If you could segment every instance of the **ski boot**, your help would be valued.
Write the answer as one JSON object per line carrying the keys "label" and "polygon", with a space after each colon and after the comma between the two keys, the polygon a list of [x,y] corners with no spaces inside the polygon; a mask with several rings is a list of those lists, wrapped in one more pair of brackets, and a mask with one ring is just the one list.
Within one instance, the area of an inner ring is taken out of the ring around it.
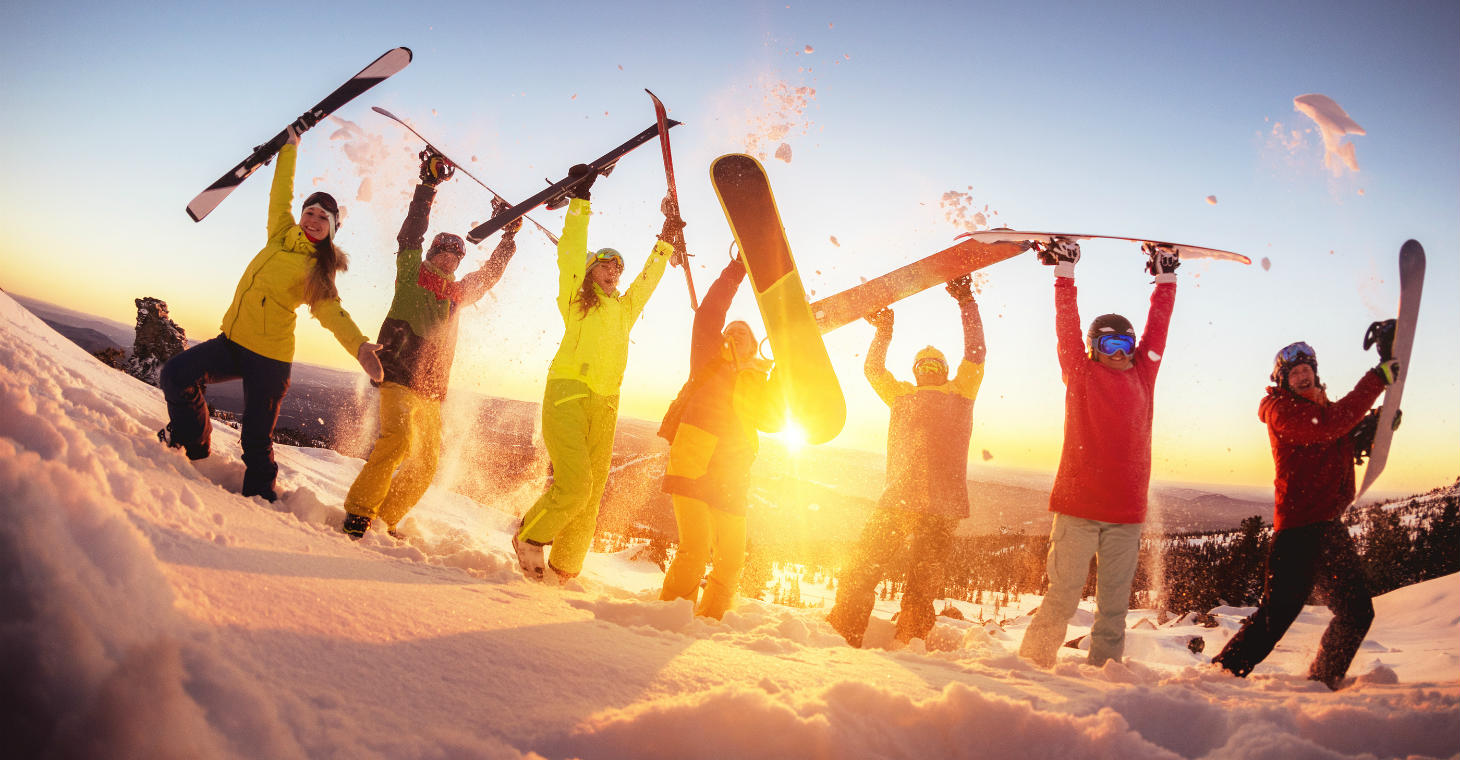
{"label": "ski boot", "polygon": [[544,581],[546,564],[543,545],[520,538],[516,531],[512,536],[512,545],[521,570],[529,580]]}
{"label": "ski boot", "polygon": [[353,540],[361,540],[368,529],[372,521],[370,517],[362,516],[348,513],[343,523],[342,530],[347,535]]}
{"label": "ski boot", "polygon": [[169,448],[182,448],[189,459],[195,461],[207,458],[210,453],[208,444],[188,444],[176,443],[171,440],[170,424],[157,432],[157,438],[161,443]]}

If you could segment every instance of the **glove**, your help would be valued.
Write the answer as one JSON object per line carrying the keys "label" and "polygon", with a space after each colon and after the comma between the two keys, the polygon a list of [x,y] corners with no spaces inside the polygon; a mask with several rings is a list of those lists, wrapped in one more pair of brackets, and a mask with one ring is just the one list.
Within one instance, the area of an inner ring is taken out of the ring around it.
{"label": "glove", "polygon": [[960,304],[974,300],[971,285],[971,274],[966,274],[949,281],[946,285],[946,291]]}
{"label": "glove", "polygon": [[866,316],[866,320],[875,327],[879,331],[892,329],[894,320],[894,311],[890,308],[884,307]]}
{"label": "glove", "polygon": [[[1158,278],[1156,282],[1174,282],[1174,274],[1180,263],[1179,253],[1174,247],[1165,245],[1149,243],[1143,243],[1142,247],[1149,258],[1145,265],[1145,271]],[[1171,277],[1162,277],[1168,275]]]}
{"label": "glove", "polygon": [[594,168],[586,164],[577,164],[570,168],[568,173],[570,179],[577,179],[567,190],[568,197],[586,200],[590,200],[590,190],[599,175]]}
{"label": "glove", "polygon": [[[511,205],[506,201],[498,197],[494,197],[491,202],[492,206],[492,217],[497,217],[511,208]],[[520,216],[503,227],[503,231],[504,237],[510,237],[516,234],[521,228],[523,224],[523,217]]]}
{"label": "glove", "polygon": [[1400,378],[1401,367],[1398,360],[1391,359],[1376,366],[1373,370],[1384,382],[1386,386],[1391,385]]}
{"label": "glove", "polygon": [[421,160],[420,173],[420,183],[429,187],[433,188],[448,180],[454,175],[455,167],[451,162],[429,146],[419,154]]}
{"label": "glove", "polygon": [[1072,265],[1080,259],[1081,251],[1078,242],[1069,238],[1057,237],[1048,243],[1036,242],[1034,246],[1041,264],[1052,266],[1067,263]]}
{"label": "glove", "polygon": [[678,216],[666,216],[659,234],[658,239],[670,244],[678,252],[685,252],[685,241],[682,233],[686,225]]}

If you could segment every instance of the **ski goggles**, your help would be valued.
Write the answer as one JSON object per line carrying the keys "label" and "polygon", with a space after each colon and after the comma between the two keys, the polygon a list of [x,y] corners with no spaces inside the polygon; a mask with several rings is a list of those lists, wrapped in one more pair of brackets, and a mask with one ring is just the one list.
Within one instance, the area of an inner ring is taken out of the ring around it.
{"label": "ski goggles", "polygon": [[1316,353],[1313,348],[1303,341],[1299,341],[1291,344],[1281,349],[1278,353],[1278,358],[1284,363],[1293,363],[1305,358],[1307,359],[1316,360]]}
{"label": "ski goggles", "polygon": [[1122,333],[1114,333],[1101,335],[1096,338],[1095,345],[1096,350],[1102,355],[1111,356],[1118,353],[1133,354],[1136,341],[1134,336]]}
{"label": "ski goggles", "polygon": [[947,372],[948,368],[946,362],[940,359],[930,357],[916,361],[913,368],[915,374],[929,374],[934,373]]}
{"label": "ski goggles", "polygon": [[590,267],[599,263],[612,262],[617,262],[622,268],[624,261],[619,252],[611,248],[605,248],[595,252],[589,262]]}

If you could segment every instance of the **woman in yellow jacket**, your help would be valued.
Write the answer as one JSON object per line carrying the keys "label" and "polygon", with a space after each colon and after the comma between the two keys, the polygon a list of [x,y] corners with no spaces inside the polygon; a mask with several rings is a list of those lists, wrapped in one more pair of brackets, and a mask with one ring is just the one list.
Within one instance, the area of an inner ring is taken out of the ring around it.
{"label": "woman in yellow jacket", "polygon": [[[590,213],[589,189],[596,177],[590,166],[576,165],[569,174],[585,177],[569,191],[570,203],[558,248],[559,286],[557,304],[565,324],[564,337],[549,370],[542,407],[542,431],[554,476],[548,491],[527,511],[511,542],[523,571],[531,579],[545,580],[548,564],[560,584],[577,575],[589,550],[608,473],[617,416],[619,390],[627,360],[629,334],[673,256],[679,265],[680,257],[671,241],[680,239],[680,224],[666,214],[665,225],[641,273],[621,295],[616,288],[624,267],[622,255],[610,247],[590,254],[587,249],[587,231]],[[546,545],[552,545],[551,557],[544,561]]]}
{"label": "woman in yellow jacket", "polygon": [[211,428],[205,394],[206,384],[242,378],[245,410],[241,421],[241,443],[245,468],[241,494],[276,501],[274,485],[278,469],[272,453],[272,436],[283,396],[287,391],[294,349],[295,309],[307,303],[312,313],[360,363],[373,380],[382,379],[376,344],[370,343],[342,306],[334,280],[337,272],[347,268],[347,257],[332,244],[339,225],[339,205],[331,195],[318,191],[305,200],[298,224],[292,215],[293,181],[299,138],[290,127],[290,139],[279,151],[269,202],[266,245],[253,259],[237,285],[233,301],[222,321],[221,334],[172,358],[162,369],[159,380],[168,406],[169,423],[157,436],[170,447],[183,448],[191,460],[209,456]]}

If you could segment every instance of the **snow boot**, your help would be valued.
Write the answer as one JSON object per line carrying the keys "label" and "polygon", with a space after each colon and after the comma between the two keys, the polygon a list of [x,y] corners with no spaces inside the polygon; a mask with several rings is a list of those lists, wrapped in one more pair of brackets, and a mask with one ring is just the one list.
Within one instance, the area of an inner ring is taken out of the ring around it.
{"label": "snow boot", "polygon": [[159,441],[169,448],[182,448],[189,459],[195,461],[207,458],[210,453],[209,446],[205,444],[189,444],[175,443],[170,439],[170,424],[157,432],[157,437]]}
{"label": "snow boot", "polygon": [[342,530],[347,535],[353,540],[361,540],[372,522],[371,517],[367,517],[348,513],[343,523]]}
{"label": "snow boot", "polygon": [[558,569],[549,562],[544,577],[544,582],[557,586],[566,586],[568,582],[577,577],[579,573],[569,573]]}
{"label": "snow boot", "polygon": [[512,545],[521,569],[525,576],[532,580],[543,581],[545,577],[545,571],[546,565],[544,553],[544,546],[528,540],[521,539],[515,531],[512,537]]}

